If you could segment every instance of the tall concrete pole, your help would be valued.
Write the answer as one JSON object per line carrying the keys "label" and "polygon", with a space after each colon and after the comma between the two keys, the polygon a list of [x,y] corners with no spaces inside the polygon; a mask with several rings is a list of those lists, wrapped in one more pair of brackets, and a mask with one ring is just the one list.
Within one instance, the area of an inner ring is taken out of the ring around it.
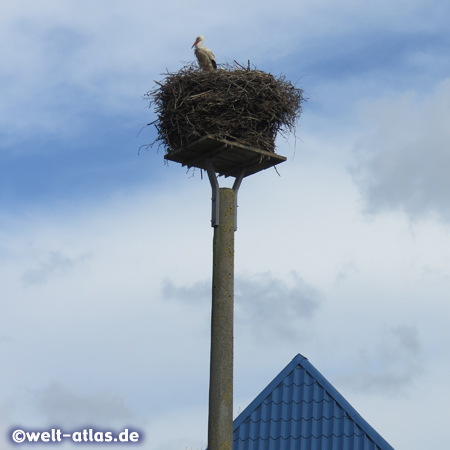
{"label": "tall concrete pole", "polygon": [[233,444],[233,324],[234,302],[234,241],[236,205],[236,195],[235,190],[227,188],[219,188],[219,224],[214,229],[213,254],[212,306],[211,337],[210,387],[209,396],[208,443],[208,450],[232,450]]}

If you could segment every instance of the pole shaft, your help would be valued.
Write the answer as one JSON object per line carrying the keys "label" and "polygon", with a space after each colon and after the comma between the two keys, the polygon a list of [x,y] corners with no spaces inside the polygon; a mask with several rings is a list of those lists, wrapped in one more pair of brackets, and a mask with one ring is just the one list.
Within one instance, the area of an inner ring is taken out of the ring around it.
{"label": "pole shaft", "polygon": [[233,189],[225,188],[220,188],[220,198],[219,225],[214,228],[213,255],[212,309],[211,330],[211,351],[209,405],[208,436],[208,450],[232,450],[233,444],[233,321],[234,299],[234,242],[235,220],[235,193]]}

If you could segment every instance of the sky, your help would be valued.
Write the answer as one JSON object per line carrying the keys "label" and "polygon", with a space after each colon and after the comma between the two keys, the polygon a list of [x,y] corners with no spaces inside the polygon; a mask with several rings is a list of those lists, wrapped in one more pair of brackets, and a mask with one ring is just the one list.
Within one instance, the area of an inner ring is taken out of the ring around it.
{"label": "sky", "polygon": [[[10,439],[11,430],[82,429],[86,427],[115,431],[138,429],[145,437],[139,448],[153,450],[205,449],[207,441],[212,244],[213,230],[210,225],[211,188],[207,177],[189,173],[177,163],[164,164],[164,149],[139,149],[155,140],[154,113],[143,97],[167,71],[176,71],[195,58],[191,46],[200,33],[219,63],[241,62],[292,81],[305,92],[306,102],[294,137],[277,139],[276,152],[288,158],[276,171],[270,169],[244,179],[240,188],[235,256],[234,414],[235,418],[298,353],[304,355],[396,450],[418,450],[447,447],[447,407],[450,394],[450,360],[445,343],[450,341],[450,149],[450,3],[446,0],[378,0],[230,1],[220,4],[202,1],[24,0],[0,3],[0,361],[0,448],[17,448]],[[220,186],[230,186],[233,179],[219,179]],[[62,448],[77,447],[67,441]],[[42,448],[24,444],[20,448]]]}

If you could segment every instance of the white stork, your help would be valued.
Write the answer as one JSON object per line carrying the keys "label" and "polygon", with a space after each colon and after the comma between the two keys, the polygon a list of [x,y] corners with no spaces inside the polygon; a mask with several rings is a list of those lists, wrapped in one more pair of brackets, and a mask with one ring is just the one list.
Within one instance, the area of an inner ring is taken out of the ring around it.
{"label": "white stork", "polygon": [[191,48],[196,47],[194,52],[197,58],[199,65],[202,70],[207,70],[211,71],[213,69],[217,69],[217,65],[215,59],[215,57],[212,51],[203,45],[204,41],[204,37],[200,34],[196,39],[195,43],[193,44]]}

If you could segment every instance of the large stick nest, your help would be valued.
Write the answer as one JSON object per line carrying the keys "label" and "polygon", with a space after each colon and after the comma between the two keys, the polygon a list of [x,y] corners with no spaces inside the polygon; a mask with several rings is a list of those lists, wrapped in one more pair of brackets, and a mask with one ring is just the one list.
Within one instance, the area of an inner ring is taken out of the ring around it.
{"label": "large stick nest", "polygon": [[150,100],[150,107],[154,105],[158,117],[154,122],[158,133],[154,142],[165,147],[167,152],[183,148],[204,136],[211,135],[270,152],[275,152],[275,139],[279,131],[284,136],[289,133],[295,133],[296,124],[302,111],[301,104],[304,100],[303,90],[294,86],[282,76],[278,78],[269,73],[236,64],[214,71],[201,71],[194,65],[186,66],[176,73],[166,73],[163,82],[156,82],[158,86],[153,90],[148,92],[144,97]]}

